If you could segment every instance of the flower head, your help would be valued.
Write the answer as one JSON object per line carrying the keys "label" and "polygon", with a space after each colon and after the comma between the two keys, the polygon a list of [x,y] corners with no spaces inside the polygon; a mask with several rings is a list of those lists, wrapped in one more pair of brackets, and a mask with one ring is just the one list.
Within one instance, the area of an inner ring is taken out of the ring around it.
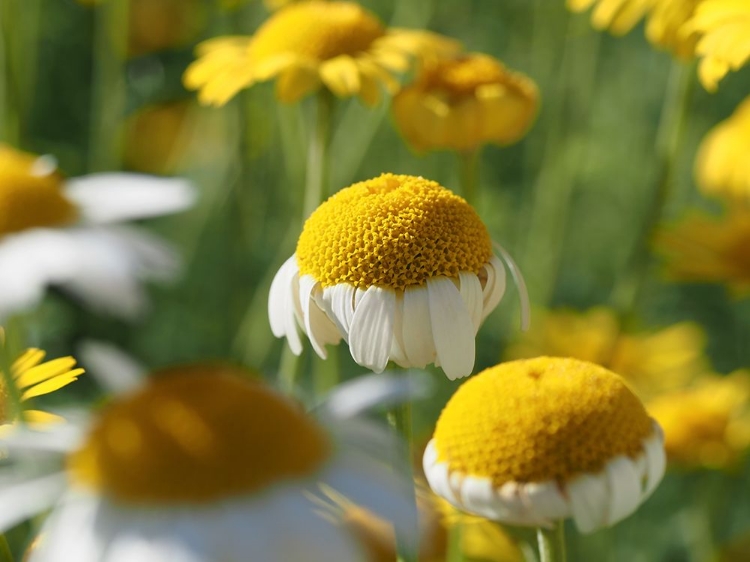
{"label": "flower head", "polygon": [[396,122],[409,143],[418,150],[449,149],[459,151],[471,151],[486,143],[505,145],[518,141],[525,133],[536,114],[538,103],[538,91],[535,84],[524,75],[510,71],[499,61],[488,55],[473,53],[438,59],[431,64],[425,65],[413,84],[405,88],[395,97],[393,109]]}
{"label": "flower head", "polygon": [[659,233],[656,242],[656,248],[665,258],[665,269],[669,278],[677,281],[725,283],[736,295],[742,295],[750,291],[750,210],[735,206],[730,208],[723,217],[710,216],[699,212],[694,212],[678,223],[665,228]]}
{"label": "flower head", "polygon": [[750,3],[740,0],[703,0],[698,5],[692,18],[685,25],[683,33],[697,33],[699,37],[695,50],[697,56],[702,57],[698,71],[699,78],[707,90],[713,92],[717,90],[719,81],[731,70],[736,71],[750,60],[750,43],[747,39],[750,32]]}
{"label": "flower head", "polygon": [[[139,390],[117,397],[93,422],[90,428],[77,440],[59,448],[68,448],[64,461],[64,475],[41,477],[49,489],[44,498],[20,501],[2,524],[31,514],[29,506],[54,502],[55,493],[63,495],[42,530],[43,540],[31,556],[31,562],[69,560],[84,562],[191,560],[198,562],[245,559],[250,551],[258,560],[362,561],[362,555],[350,534],[320,516],[315,498],[321,485],[337,491],[395,524],[405,524],[409,501],[402,498],[401,479],[375,457],[383,446],[371,444],[373,427],[362,430],[362,426],[334,430],[307,415],[294,403],[260,383],[248,381],[243,373],[222,365],[171,369],[151,377]],[[376,453],[350,446],[351,442],[367,443]]]}
{"label": "flower head", "polygon": [[746,157],[750,150],[750,97],[745,99],[730,117],[713,128],[702,141],[696,160],[695,170],[697,182],[701,190],[707,195],[722,196],[743,202],[750,201],[750,159]]}
{"label": "flower head", "polygon": [[482,321],[500,301],[506,284],[503,265],[493,254],[489,234],[475,211],[462,199],[435,182],[419,177],[385,174],[377,178],[352,185],[328,199],[308,218],[298,242],[297,250],[276,275],[269,295],[269,316],[274,335],[287,338],[295,354],[302,349],[296,326],[302,327],[319,356],[326,357],[325,346],[346,338],[354,361],[380,373],[390,360],[404,367],[422,367],[432,363],[439,364],[450,378],[469,375],[474,365],[475,336]]}
{"label": "flower head", "polygon": [[176,269],[176,260],[171,249],[162,242],[142,232],[112,223],[170,213],[189,207],[194,199],[192,187],[182,180],[171,180],[124,174],[99,174],[67,180],[57,171],[54,159],[28,154],[0,145],[0,270],[6,273],[0,277],[0,318],[33,307],[42,297],[48,285],[57,285],[97,308],[127,317],[139,314],[145,308],[145,298],[140,287],[140,279],[169,278]]}
{"label": "flower head", "polygon": [[312,0],[293,4],[273,14],[252,37],[225,37],[209,40],[198,47],[199,58],[186,71],[184,79],[187,88],[199,90],[199,98],[202,103],[219,106],[225,104],[242,89],[275,78],[278,99],[291,104],[324,86],[338,97],[360,96],[365,103],[372,106],[379,101],[381,84],[391,91],[397,86],[392,73],[406,71],[414,57],[430,56],[458,50],[455,42],[424,31],[388,29],[371,13],[353,2]]}
{"label": "flower head", "polygon": [[624,332],[615,311],[602,307],[596,307],[584,312],[569,310],[558,310],[536,315],[533,327],[507,350],[506,356],[510,359],[531,358],[543,355],[570,357],[598,364],[619,374],[633,386],[640,397],[644,398],[681,387],[695,376],[705,371],[708,363],[704,353],[707,338],[701,327],[695,323],[683,322],[655,331],[634,333]]}
{"label": "flower head", "polygon": [[477,375],[462,385],[443,410],[424,456],[425,473],[433,490],[460,509],[492,519],[523,525],[546,526],[558,519],[572,516],[582,533],[613,524],[634,512],[661,480],[664,468],[664,453],[661,433],[640,402],[619,376],[597,365],[573,359],[542,357],[501,364]]}
{"label": "flower head", "polygon": [[705,375],[699,378],[689,387],[658,397],[647,404],[648,411],[659,423],[664,430],[667,459],[676,466],[691,468],[704,467],[718,469],[733,466],[747,451],[750,445],[750,374],[742,370],[727,376]]}

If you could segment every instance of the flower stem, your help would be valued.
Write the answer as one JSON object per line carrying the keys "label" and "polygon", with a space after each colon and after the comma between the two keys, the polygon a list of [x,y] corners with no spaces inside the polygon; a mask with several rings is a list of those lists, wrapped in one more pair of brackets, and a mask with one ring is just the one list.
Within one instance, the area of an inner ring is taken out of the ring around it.
{"label": "flower stem", "polygon": [[14,562],[14,559],[6,538],[4,534],[0,534],[0,562]]}
{"label": "flower stem", "polygon": [[294,354],[288,344],[284,342],[278,371],[279,383],[282,391],[287,394],[293,395],[296,387],[296,384],[301,364],[301,357]]}
{"label": "flower stem", "polygon": [[463,524],[461,519],[459,519],[450,526],[448,536],[448,543],[446,555],[446,562],[463,562],[464,559],[462,546]]}
{"label": "flower stem", "polygon": [[318,207],[328,194],[326,187],[328,179],[328,151],[330,143],[331,123],[335,99],[332,93],[326,89],[321,89],[318,95],[315,122],[308,147],[308,152],[303,212],[303,222]]}
{"label": "flower stem", "polygon": [[402,455],[403,462],[396,465],[401,464],[404,477],[412,484],[409,489],[414,507],[415,518],[410,529],[396,529],[396,542],[398,557],[398,562],[418,562],[418,535],[419,531],[418,516],[418,508],[416,500],[416,493],[413,483],[413,470],[412,466],[413,454],[412,411],[411,402],[405,402],[394,407],[389,414],[389,420],[391,424],[402,439],[404,445]]}
{"label": "flower stem", "polygon": [[478,148],[470,151],[458,153],[460,168],[460,179],[462,195],[470,205],[475,206],[476,202],[477,192],[479,180],[479,166],[481,150]]}
{"label": "flower stem", "polygon": [[537,535],[540,557],[540,562],[566,562],[564,521],[560,520],[552,529],[537,528]]}
{"label": "flower stem", "polygon": [[[6,392],[7,406],[7,412],[6,419],[1,421],[17,421],[23,424],[23,419],[22,414],[23,410],[21,393],[16,383],[13,373],[13,367],[14,359],[20,355],[20,346],[17,344],[15,331],[10,327],[15,320],[11,319],[7,323],[6,329],[0,332],[0,371],[2,375],[2,384]],[[0,412],[3,408],[0,404]]]}

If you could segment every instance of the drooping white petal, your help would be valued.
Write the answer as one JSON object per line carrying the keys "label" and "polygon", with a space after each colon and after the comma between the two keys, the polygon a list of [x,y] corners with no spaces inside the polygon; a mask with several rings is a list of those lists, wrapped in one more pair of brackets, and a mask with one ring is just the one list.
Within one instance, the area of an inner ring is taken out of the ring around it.
{"label": "drooping white petal", "polygon": [[66,476],[62,473],[56,473],[13,483],[5,482],[0,492],[0,503],[3,507],[0,511],[0,533],[28,518],[46,510],[56,502],[65,490],[66,484]]}
{"label": "drooping white petal", "polygon": [[526,284],[522,273],[510,254],[498,243],[494,242],[493,244],[508,267],[517,289],[519,297],[520,305],[521,329],[527,331],[530,325],[530,301]]}
{"label": "drooping white petal", "polygon": [[450,279],[441,277],[427,279],[427,289],[429,300],[431,326],[437,357],[443,370],[450,380],[470,375],[473,368],[475,359],[475,337],[473,324],[468,311],[458,290]]}
{"label": "drooping white petal", "polygon": [[466,272],[459,272],[459,291],[461,296],[470,315],[474,328],[474,335],[478,332],[480,326],[483,318],[483,294],[481,284],[478,277],[475,274]]}
{"label": "drooping white petal", "polygon": [[624,456],[619,456],[607,462],[606,469],[609,488],[609,500],[605,520],[605,525],[611,525],[623,519],[635,511],[642,501],[642,491],[641,477],[637,472],[633,461]]}
{"label": "drooping white petal", "polygon": [[292,352],[296,355],[300,355],[302,351],[302,344],[298,330],[298,324],[295,312],[295,302],[298,298],[298,290],[295,290],[295,282],[299,273],[295,254],[288,258],[276,274],[272,282],[269,293],[268,308],[269,319],[273,335],[277,337],[286,337]]}
{"label": "drooping white petal", "polygon": [[567,492],[570,499],[572,514],[579,531],[583,533],[588,533],[605,525],[609,499],[609,487],[607,474],[605,472],[596,475],[586,474],[579,475],[567,484]]}
{"label": "drooping white petal", "polygon": [[642,495],[644,499],[651,495],[660,482],[665,472],[666,466],[666,455],[665,451],[662,430],[654,421],[654,435],[644,441],[644,445],[647,467],[645,488]]}
{"label": "drooping white petal", "polygon": [[357,306],[353,315],[349,339],[350,351],[353,358],[357,363],[376,372],[382,372],[387,365],[392,341],[396,299],[394,290],[372,286],[367,289]]}
{"label": "drooping white petal", "polygon": [[429,364],[434,363],[436,356],[435,346],[430,321],[430,315],[429,298],[426,286],[416,286],[405,289],[403,297],[402,330],[402,339],[406,357],[411,367],[422,368]]}
{"label": "drooping white petal", "polygon": [[557,482],[553,481],[547,482],[531,483],[524,485],[524,491],[525,497],[536,517],[543,518],[549,523],[571,516],[571,509],[569,503],[562,494]]}
{"label": "drooping white petal", "polygon": [[402,290],[395,293],[393,333],[389,355],[390,360],[399,365],[406,368],[411,367],[406,356],[405,347],[403,340],[403,302],[404,296]]}
{"label": "drooping white petal", "polygon": [[492,255],[489,261],[484,267],[488,277],[483,290],[483,304],[482,321],[494,310],[501,300],[504,294],[506,287],[506,273],[505,268],[502,263],[496,256]]}
{"label": "drooping white petal", "polygon": [[316,301],[315,294],[319,286],[318,282],[309,275],[304,275],[299,278],[299,295],[305,331],[316,353],[323,359],[327,359],[327,352],[324,346],[328,343],[337,343],[340,337],[335,325],[321,309]]}
{"label": "drooping white petal", "polygon": [[433,440],[431,440],[426,447],[423,459],[423,468],[425,475],[431,489],[439,496],[443,498],[456,507],[461,508],[462,506],[459,494],[455,493],[451,485],[451,481],[447,463],[438,461],[438,454]]}
{"label": "drooping white petal", "polygon": [[340,331],[343,338],[348,342],[351,324],[355,309],[354,305],[356,288],[354,286],[344,283],[324,288],[321,299],[324,304],[326,313],[334,322]]}
{"label": "drooping white petal", "polygon": [[80,344],[77,355],[82,365],[86,368],[87,372],[95,377],[107,391],[117,394],[128,393],[140,388],[147,373],[147,368],[133,357],[110,343],[94,340],[85,340]]}
{"label": "drooping white petal", "polygon": [[100,173],[67,180],[64,188],[66,196],[78,206],[82,213],[84,220],[93,223],[106,223],[158,216],[174,213],[190,208],[196,200],[196,192],[194,186],[186,180],[178,178],[163,178],[145,175],[121,173]]}

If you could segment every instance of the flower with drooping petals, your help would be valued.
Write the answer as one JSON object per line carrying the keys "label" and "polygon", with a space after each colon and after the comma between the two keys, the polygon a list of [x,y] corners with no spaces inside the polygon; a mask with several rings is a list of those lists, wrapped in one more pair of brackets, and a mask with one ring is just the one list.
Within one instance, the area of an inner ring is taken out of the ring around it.
{"label": "flower with drooping petals", "polygon": [[488,55],[472,53],[438,59],[424,66],[414,83],[402,89],[394,99],[393,112],[398,127],[408,142],[417,150],[440,150],[471,151],[487,143],[506,145],[516,142],[526,133],[538,110],[538,91],[535,83],[522,74],[508,70],[501,62]]}
{"label": "flower with drooping petals", "polygon": [[199,99],[202,103],[218,106],[224,105],[242,89],[276,78],[277,98],[283,102],[291,103],[325,87],[338,97],[358,96],[369,106],[379,102],[381,85],[391,92],[398,86],[392,73],[407,71],[415,57],[429,57],[456,51],[459,46],[453,41],[425,31],[386,28],[374,15],[353,2],[311,0],[290,5],[274,13],[251,37],[220,37],[202,43],[198,48],[198,59],[185,71],[184,82],[189,89],[199,90]]}
{"label": "flower with drooping petals", "polygon": [[582,533],[614,524],[631,514],[654,490],[663,476],[665,459],[661,429],[647,414],[642,404],[619,376],[595,364],[568,358],[541,357],[501,364],[476,375],[461,386],[443,410],[424,455],[425,473],[433,491],[463,511],[516,525],[551,526],[557,521],[571,516]]}
{"label": "flower with drooping petals", "polygon": [[322,204],[306,221],[294,255],[281,267],[272,284],[269,297],[269,315],[272,331],[278,337],[286,337],[294,354],[303,351],[297,326],[305,332],[318,356],[326,357],[325,345],[347,340],[354,361],[378,373],[384,370],[389,360],[403,367],[421,368],[433,363],[440,366],[450,379],[470,375],[475,360],[475,336],[483,320],[497,306],[505,290],[505,268],[494,254],[488,231],[473,208],[463,199],[433,181],[413,176],[386,174],[345,188]]}

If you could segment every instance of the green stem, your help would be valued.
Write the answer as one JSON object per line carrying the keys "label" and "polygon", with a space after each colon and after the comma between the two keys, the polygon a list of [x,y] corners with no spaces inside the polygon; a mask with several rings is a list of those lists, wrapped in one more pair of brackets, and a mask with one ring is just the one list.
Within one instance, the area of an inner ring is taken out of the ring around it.
{"label": "green stem", "polygon": [[[21,393],[16,383],[13,373],[13,364],[15,359],[18,355],[15,343],[13,330],[8,326],[3,334],[2,341],[2,347],[0,350],[0,371],[2,375],[3,386],[6,392],[7,400],[7,414],[5,417],[7,421],[18,421],[23,424],[22,414],[23,410]],[[13,320],[9,320],[8,322],[9,326]],[[0,405],[0,412],[3,408]]]}
{"label": "green stem", "polygon": [[656,146],[659,157],[659,169],[653,196],[628,262],[621,283],[615,287],[612,298],[613,304],[623,321],[632,319],[633,313],[645,283],[651,262],[650,243],[661,221],[667,201],[673,188],[674,180],[695,84],[693,66],[677,61],[673,61],[669,79],[667,95],[665,96],[658,128]]}
{"label": "green stem", "polygon": [[279,368],[278,377],[281,390],[286,394],[293,395],[295,390],[301,364],[301,357],[294,354],[288,344],[284,342]]}
{"label": "green stem", "polygon": [[314,385],[316,394],[319,396],[325,395],[333,389],[340,381],[340,359],[339,355],[340,345],[330,349],[327,359],[323,360],[315,354],[313,358]]}
{"label": "green stem", "polygon": [[477,192],[479,180],[479,166],[481,149],[477,149],[470,151],[458,153],[460,168],[460,180],[463,198],[471,205],[475,207],[476,203]]}
{"label": "green stem", "polygon": [[[412,466],[414,446],[412,428],[412,408],[410,402],[405,402],[394,407],[389,414],[389,421],[404,442],[403,459],[402,466],[401,472],[408,482],[413,483],[413,470]],[[398,562],[418,562],[418,543],[419,523],[415,518],[411,529],[396,529],[396,542],[398,557]],[[413,485],[408,488],[414,507],[414,514],[418,515],[418,508],[415,489]]]}
{"label": "green stem", "polygon": [[14,559],[12,553],[5,535],[0,534],[0,562],[14,562]]}
{"label": "green stem", "polygon": [[448,534],[448,543],[446,555],[446,562],[463,562],[464,559],[462,546],[463,524],[462,520],[460,518],[450,526]]}
{"label": "green stem", "polygon": [[326,185],[328,178],[328,151],[330,143],[331,123],[335,98],[332,93],[326,89],[321,89],[318,95],[315,122],[309,144],[308,151],[303,214],[303,222],[317,208],[327,195]]}
{"label": "green stem", "polygon": [[566,562],[565,536],[564,527],[564,521],[560,521],[555,524],[554,528],[551,529],[537,528],[537,535],[540,557],[540,562]]}

